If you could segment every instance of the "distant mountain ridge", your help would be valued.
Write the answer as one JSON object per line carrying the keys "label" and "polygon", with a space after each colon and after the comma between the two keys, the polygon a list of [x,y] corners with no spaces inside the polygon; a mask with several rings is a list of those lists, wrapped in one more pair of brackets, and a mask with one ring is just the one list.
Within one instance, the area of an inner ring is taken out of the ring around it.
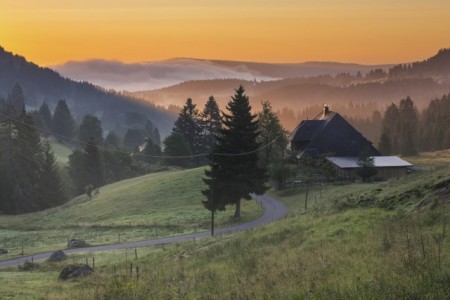
{"label": "distant mountain ridge", "polygon": [[[296,126],[299,119],[296,117],[303,111],[313,107],[317,108],[324,104],[342,107],[345,103],[361,107],[357,110],[338,111],[344,115],[363,118],[370,117],[373,110],[377,109],[381,111],[388,105],[410,96],[419,109],[426,107],[431,100],[450,93],[450,49],[442,49],[435,56],[423,61],[400,65],[393,65],[386,69],[379,68],[373,69],[360,76],[350,73],[339,73],[335,75],[320,75],[309,77],[296,77],[267,81],[236,79],[204,80],[189,81],[165,88],[129,93],[132,95],[160,105],[183,105],[187,97],[192,98],[200,107],[204,104],[210,95],[214,96],[223,110],[234,90],[240,83],[245,87],[255,111],[259,110],[261,101],[270,101],[275,110],[289,111],[289,121],[281,112],[280,117],[288,129]],[[236,62],[223,62],[219,61],[218,64],[226,64],[234,68],[240,68]],[[262,70],[258,70],[259,74],[276,75]],[[325,63],[332,67],[338,66],[337,70],[341,64]],[[246,67],[250,69],[255,67],[251,64]],[[314,117],[316,111],[308,117]],[[370,107],[370,109],[362,109],[362,107]],[[256,64],[256,67],[265,66]]]}
{"label": "distant mountain ridge", "polygon": [[226,79],[233,79],[265,81],[296,77],[308,77],[322,75],[335,75],[339,73],[346,73],[355,74],[359,72],[364,74],[375,68],[386,70],[393,65],[362,65],[347,63],[319,62],[293,63],[264,63],[184,58],[175,58],[157,62],[125,63],[118,61],[109,61],[100,59],[84,61],[70,61],[61,65],[51,67],[65,76],[77,80],[88,81],[106,88],[111,88],[118,91],[123,90],[131,91],[150,90],[162,88],[188,81],[199,80]]}
{"label": "distant mountain ridge", "polygon": [[79,82],[63,77],[55,71],[48,68],[41,67],[33,63],[28,61],[23,57],[6,51],[0,46],[0,98],[6,98],[8,94],[16,83],[19,83],[24,92],[27,106],[33,108],[38,108],[45,100],[49,105],[52,110],[59,99],[65,99],[75,117],[80,120],[84,115],[89,114],[97,115],[102,121],[105,129],[113,129],[121,123],[124,119],[126,112],[131,111],[139,112],[149,118],[160,130],[164,134],[170,131],[175,116],[163,108],[150,103],[119,94],[113,91],[107,91],[88,82]]}

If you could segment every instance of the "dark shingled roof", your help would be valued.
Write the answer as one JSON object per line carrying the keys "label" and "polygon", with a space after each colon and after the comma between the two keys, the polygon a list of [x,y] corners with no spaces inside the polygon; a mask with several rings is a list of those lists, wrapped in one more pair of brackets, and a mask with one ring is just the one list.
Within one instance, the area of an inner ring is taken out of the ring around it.
{"label": "dark shingled roof", "polygon": [[337,113],[326,110],[326,113],[321,114],[312,120],[303,120],[291,135],[291,146],[292,150],[302,153],[306,153],[310,155],[329,154],[342,157],[354,156],[358,156],[364,149],[368,148],[370,154],[374,156],[381,155],[378,150],[373,147],[372,143],[365,138],[342,117]]}

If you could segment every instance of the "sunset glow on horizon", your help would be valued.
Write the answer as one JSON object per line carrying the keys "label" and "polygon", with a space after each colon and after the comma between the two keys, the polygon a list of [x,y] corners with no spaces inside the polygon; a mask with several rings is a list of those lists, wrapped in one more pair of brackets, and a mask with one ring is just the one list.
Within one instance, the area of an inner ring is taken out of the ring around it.
{"label": "sunset glow on horizon", "polygon": [[421,60],[433,55],[441,48],[450,47],[450,1],[444,0],[418,1],[390,0],[368,1],[346,0],[342,1],[328,0],[280,0],[276,1],[262,0],[216,0],[156,0],[152,1],[82,0],[70,4],[53,0],[0,1],[0,46],[40,65],[51,65],[63,63],[70,60],[84,60],[96,58],[128,62],[154,61],[177,57],[268,62],[336,61],[369,64],[400,63]]}

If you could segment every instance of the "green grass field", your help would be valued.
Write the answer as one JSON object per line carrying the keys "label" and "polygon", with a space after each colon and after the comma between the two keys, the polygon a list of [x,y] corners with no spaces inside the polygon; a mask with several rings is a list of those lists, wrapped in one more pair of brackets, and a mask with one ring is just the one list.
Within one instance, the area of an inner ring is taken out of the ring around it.
{"label": "green grass field", "polygon": [[55,142],[56,141],[51,141],[50,143],[56,159],[61,163],[65,163],[64,164],[68,162],[68,158],[70,154],[74,151],[67,146],[63,144]]}
{"label": "green grass field", "polygon": [[[8,248],[9,254],[0,257],[0,261],[21,255],[23,245],[25,254],[29,254],[60,249],[65,249],[68,238],[80,238],[92,245],[108,244],[133,241],[206,230],[210,227],[210,213],[203,206],[201,202],[204,198],[200,191],[205,187],[202,180],[203,174],[202,168],[187,170],[155,173],[140,177],[122,181],[100,188],[99,193],[90,198],[84,194],[59,207],[50,209],[40,212],[14,216],[0,216],[0,248]],[[244,201],[242,207],[243,211],[241,223],[255,218],[263,213],[255,201]],[[234,212],[231,208],[216,215],[217,226],[222,227],[236,224],[232,217]]]}
{"label": "green grass field", "polygon": [[[0,286],[5,297],[20,299],[309,299],[447,299],[450,292],[450,240],[449,236],[450,168],[446,151],[435,155],[429,154],[409,159],[416,164],[423,164],[424,170],[403,178],[377,183],[331,184],[314,186],[310,192],[308,210],[304,210],[305,192],[300,188],[271,193],[289,207],[289,216],[281,221],[242,233],[165,246],[139,248],[136,259],[134,249],[73,255],[66,262],[55,264],[41,262],[39,270],[21,273],[16,268],[0,269]],[[89,261],[91,265],[95,256],[95,274],[85,278],[64,282],[57,281],[58,273],[66,263]],[[199,170],[189,170],[187,174],[201,174]],[[174,176],[178,173],[168,173],[163,176]],[[79,205],[87,202],[79,198]],[[441,162],[434,164],[434,157]]]}

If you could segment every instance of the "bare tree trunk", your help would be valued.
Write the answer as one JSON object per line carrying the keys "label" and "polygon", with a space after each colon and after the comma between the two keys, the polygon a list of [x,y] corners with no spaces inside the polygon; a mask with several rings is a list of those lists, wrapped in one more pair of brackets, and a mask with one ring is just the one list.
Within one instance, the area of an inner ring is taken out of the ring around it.
{"label": "bare tree trunk", "polygon": [[234,217],[236,220],[240,220],[241,210],[241,201],[239,198],[238,202],[236,202],[235,212]]}

